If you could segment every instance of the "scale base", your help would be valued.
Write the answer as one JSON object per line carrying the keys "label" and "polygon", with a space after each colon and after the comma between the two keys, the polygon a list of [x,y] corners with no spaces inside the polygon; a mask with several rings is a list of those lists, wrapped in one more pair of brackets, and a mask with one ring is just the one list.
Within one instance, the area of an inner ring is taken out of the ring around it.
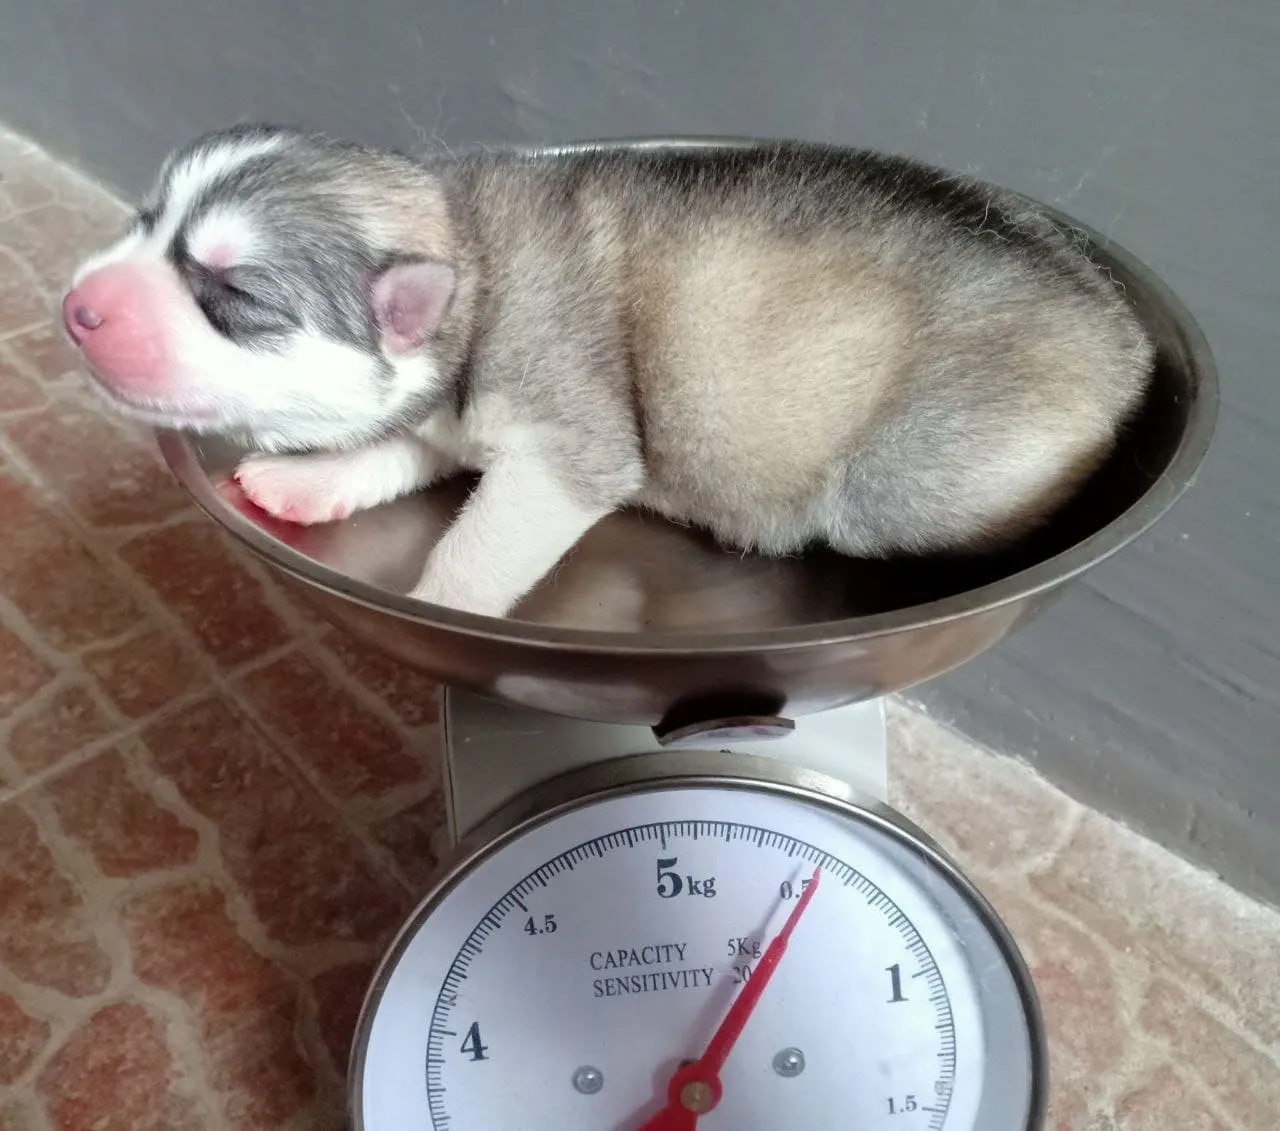
{"label": "scale base", "polygon": [[443,691],[442,732],[447,828],[450,844],[455,844],[489,816],[527,790],[557,775],[624,756],[692,747],[769,757],[837,779],[864,797],[882,802],[887,799],[887,744],[884,700],[877,698],[793,720],[781,718],[716,719],[661,735],[648,727],[573,719],[505,704],[448,687]]}

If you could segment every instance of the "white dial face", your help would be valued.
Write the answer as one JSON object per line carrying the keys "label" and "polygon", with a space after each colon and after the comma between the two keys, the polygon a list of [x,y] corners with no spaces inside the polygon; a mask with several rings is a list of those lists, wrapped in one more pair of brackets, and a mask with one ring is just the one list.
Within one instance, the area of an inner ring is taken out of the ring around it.
{"label": "white dial face", "polygon": [[495,1131],[574,1128],[639,1131],[670,1103],[667,1083],[682,1064],[702,1057],[738,994],[765,973],[760,961],[818,868],[819,885],[795,922],[790,941],[718,1072],[720,1100],[685,1126],[706,1131],[789,1129],[857,1131],[1025,1131],[1032,1115],[1034,1049],[1020,988],[990,927],[956,885],[909,843],[855,812],[789,792],[722,783],[645,788],[579,804],[507,840],[459,878],[404,937],[376,998],[356,1083],[356,1113],[365,1131]]}

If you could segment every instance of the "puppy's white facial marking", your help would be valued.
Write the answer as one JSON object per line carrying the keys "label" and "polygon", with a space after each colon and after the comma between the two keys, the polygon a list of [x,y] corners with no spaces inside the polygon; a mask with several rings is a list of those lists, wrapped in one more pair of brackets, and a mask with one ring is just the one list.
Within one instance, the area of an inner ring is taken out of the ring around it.
{"label": "puppy's white facial marking", "polygon": [[197,202],[201,193],[211,184],[258,158],[272,154],[281,148],[283,140],[276,136],[262,136],[249,139],[225,140],[215,145],[208,146],[165,165],[160,178],[166,182],[164,205],[155,228],[155,236],[167,247],[177,234],[180,227]]}
{"label": "puppy's white facial marking", "polygon": [[502,454],[491,463],[461,514],[434,548],[421,580],[410,595],[422,601],[480,615],[503,617],[535,587],[595,524],[615,509],[616,505],[587,507],[576,501],[542,459],[532,452]]}
{"label": "puppy's white facial marking", "polygon": [[400,437],[357,451],[276,456],[252,455],[240,464],[234,476],[248,498],[273,517],[302,525],[339,521],[360,510],[376,507],[425,486],[448,470],[438,455],[414,437]]}
{"label": "puppy's white facial marking", "polygon": [[187,238],[188,253],[196,261],[216,270],[227,269],[251,261],[258,249],[258,237],[251,219],[240,211],[230,207],[222,207],[204,216],[193,227]]}
{"label": "puppy's white facial marking", "polygon": [[167,177],[167,188],[150,231],[137,224],[110,247],[85,259],[73,273],[72,286],[77,286],[90,274],[107,265],[137,258],[162,260],[203,188],[216,179],[280,147],[278,138],[259,138],[254,140],[224,143],[190,156],[176,165],[166,165],[159,178],[163,184]]}
{"label": "puppy's white facial marking", "polygon": [[140,228],[135,226],[112,245],[88,257],[79,264],[72,276],[72,287],[78,287],[87,277],[101,269],[112,264],[126,262],[136,257],[145,257],[151,238]]}

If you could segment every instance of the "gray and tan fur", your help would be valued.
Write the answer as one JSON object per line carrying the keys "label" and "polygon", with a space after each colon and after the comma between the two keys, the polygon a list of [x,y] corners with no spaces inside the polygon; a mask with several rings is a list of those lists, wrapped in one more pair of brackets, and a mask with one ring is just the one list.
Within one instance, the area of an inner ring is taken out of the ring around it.
{"label": "gray and tan fur", "polygon": [[278,128],[244,127],[207,136],[173,156],[129,235],[76,274],[88,294],[92,272],[139,258],[161,264],[179,281],[189,324],[166,349],[173,378],[148,382],[145,395],[82,342],[90,369],[118,406],[157,425],[248,433],[260,449],[237,473],[247,495],[279,517],[322,522],[406,493],[465,466],[485,473],[468,505],[426,564],[417,597],[477,613],[504,616],[602,516],[630,503],[712,531],[729,547],[782,555],[819,542],[856,556],[995,548],[1041,524],[1104,461],[1150,378],[1153,350],[1125,300],[1064,232],[1018,198],[900,159],[797,143],[719,150],[480,154],[432,164]]}

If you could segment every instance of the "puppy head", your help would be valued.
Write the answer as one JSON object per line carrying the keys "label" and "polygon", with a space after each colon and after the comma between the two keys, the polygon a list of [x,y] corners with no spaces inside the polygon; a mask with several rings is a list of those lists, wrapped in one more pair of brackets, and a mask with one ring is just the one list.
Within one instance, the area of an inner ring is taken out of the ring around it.
{"label": "puppy head", "polygon": [[123,237],[79,267],[62,302],[63,320],[98,387],[119,410],[152,425],[204,432],[241,432],[266,449],[349,446],[364,443],[422,415],[449,394],[450,379],[465,351],[466,296],[460,292],[455,243],[441,184],[425,169],[401,158],[294,131],[265,127],[243,127],[206,136],[172,155]]}

